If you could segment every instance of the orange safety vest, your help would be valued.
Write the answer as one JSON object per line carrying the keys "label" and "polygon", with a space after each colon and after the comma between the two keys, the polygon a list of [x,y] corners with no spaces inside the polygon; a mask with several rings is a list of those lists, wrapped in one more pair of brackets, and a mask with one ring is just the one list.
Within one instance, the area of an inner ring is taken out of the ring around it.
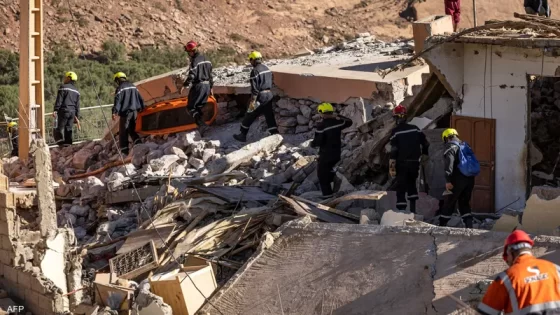
{"label": "orange safety vest", "polygon": [[560,311],[560,266],[545,260],[536,258],[529,253],[522,253],[516,260],[512,266],[504,272],[500,273],[490,286],[478,308],[482,313],[492,315],[499,315],[502,311],[506,314],[540,314],[546,311]]}

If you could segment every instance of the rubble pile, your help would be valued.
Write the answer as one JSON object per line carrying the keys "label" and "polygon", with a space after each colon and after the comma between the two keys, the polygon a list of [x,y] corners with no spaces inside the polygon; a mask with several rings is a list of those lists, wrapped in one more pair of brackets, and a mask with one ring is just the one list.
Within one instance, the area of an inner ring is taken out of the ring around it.
{"label": "rubble pile", "polygon": [[554,180],[560,176],[560,171],[557,166],[560,153],[560,126],[558,122],[560,121],[560,101],[558,101],[560,94],[560,82],[557,78],[551,77],[552,78],[537,79],[531,82],[531,134],[532,146],[530,152],[533,180],[533,185],[545,184],[558,186],[558,183]]}
{"label": "rubble pile", "polygon": [[[290,59],[283,59],[265,60],[265,64],[270,67],[280,65],[296,65],[311,66],[317,64],[334,65],[357,61],[363,59],[373,58],[381,56],[392,56],[405,57],[413,53],[413,41],[397,41],[389,43],[381,41],[369,33],[360,33],[353,40],[340,43],[336,45],[316,49],[315,51],[304,50],[294,58]],[[216,85],[232,85],[244,83],[248,83],[249,74],[252,68],[248,65],[244,66],[230,66],[214,69],[214,80]],[[187,69],[177,74],[184,80]]]}

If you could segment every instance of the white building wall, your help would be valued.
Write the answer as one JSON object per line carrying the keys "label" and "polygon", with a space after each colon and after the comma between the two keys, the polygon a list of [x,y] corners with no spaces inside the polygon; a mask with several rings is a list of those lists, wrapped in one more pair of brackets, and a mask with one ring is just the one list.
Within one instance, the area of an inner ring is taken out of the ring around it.
{"label": "white building wall", "polygon": [[[527,182],[526,156],[527,142],[528,88],[527,74],[553,76],[560,65],[560,58],[554,57],[547,51],[543,60],[543,50],[539,48],[532,49],[500,46],[494,45],[464,44],[463,50],[462,85],[460,91],[456,91],[459,95],[463,94],[462,110],[456,113],[460,115],[485,118],[492,118],[496,119],[495,166],[495,209],[501,209],[519,198],[520,199],[509,207],[516,209],[523,209],[525,205]],[[456,87],[461,73],[451,73],[448,61],[445,68],[435,65],[445,77],[451,77],[452,86]],[[457,54],[449,55],[449,60],[456,60]],[[439,53],[446,51],[440,49]]]}

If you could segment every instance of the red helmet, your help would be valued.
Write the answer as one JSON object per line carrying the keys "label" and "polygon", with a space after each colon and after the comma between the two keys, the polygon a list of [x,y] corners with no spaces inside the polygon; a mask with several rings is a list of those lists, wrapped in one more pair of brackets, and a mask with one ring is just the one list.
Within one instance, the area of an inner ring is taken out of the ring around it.
{"label": "red helmet", "polygon": [[521,243],[525,243],[521,246],[515,249],[526,248],[531,248],[534,244],[534,242],[527,233],[521,230],[515,230],[509,235],[505,241],[503,255],[503,259],[506,260],[507,256],[507,250],[509,246],[515,245]]}
{"label": "red helmet", "polygon": [[393,109],[393,116],[405,116],[407,112],[406,107],[401,104],[397,106]]}
{"label": "red helmet", "polygon": [[194,41],[189,41],[184,47],[185,51],[190,52],[195,51],[199,44]]}

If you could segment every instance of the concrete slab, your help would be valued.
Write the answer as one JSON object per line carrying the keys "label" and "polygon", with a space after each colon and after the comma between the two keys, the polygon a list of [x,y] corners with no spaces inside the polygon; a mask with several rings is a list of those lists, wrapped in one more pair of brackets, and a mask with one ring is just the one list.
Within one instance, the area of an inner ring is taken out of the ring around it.
{"label": "concrete slab", "polygon": [[[210,301],[224,314],[336,314],[340,315],[385,314],[450,314],[457,309],[457,303],[447,296],[452,295],[474,306],[480,301],[488,282],[507,267],[501,257],[503,242],[509,233],[435,227],[393,227],[368,225],[321,224],[299,220],[286,223],[275,234],[279,235],[273,243],[262,247]],[[560,259],[560,237],[535,237],[535,255],[557,263]],[[211,306],[207,305],[200,311],[204,314],[220,314]]]}
{"label": "concrete slab", "polygon": [[537,235],[554,235],[555,231],[560,225],[560,197],[550,200],[541,199],[537,194],[533,194],[527,201],[523,214],[522,223],[526,232]]}
{"label": "concrete slab", "polygon": [[387,210],[383,215],[380,222],[380,225],[391,226],[404,226],[406,220],[413,220],[414,218],[414,214],[410,213],[397,212],[392,210]]}
{"label": "concrete slab", "polygon": [[[64,265],[66,260],[65,253],[65,235],[59,232],[53,240],[46,240],[47,249],[46,249],[44,258],[41,262],[41,270],[44,276],[51,280],[59,288],[65,293],[67,293],[67,282]],[[58,266],[58,268],[53,268],[53,266]]]}

